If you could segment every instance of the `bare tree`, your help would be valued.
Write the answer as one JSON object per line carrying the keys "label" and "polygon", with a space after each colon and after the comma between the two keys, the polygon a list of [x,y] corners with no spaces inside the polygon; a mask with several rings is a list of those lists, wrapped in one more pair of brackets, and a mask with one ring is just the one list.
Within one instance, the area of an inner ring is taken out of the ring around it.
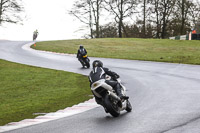
{"label": "bare tree", "polygon": [[[102,1],[103,0],[76,0],[74,4],[72,9],[70,10],[69,14],[73,15],[74,16],[83,23],[87,25],[90,29],[90,34],[91,38],[95,38],[93,37],[99,38],[99,24],[100,12]],[[96,30],[93,30],[94,26],[96,27]],[[96,32],[96,37],[95,35]]]}
{"label": "bare tree", "polygon": [[161,4],[163,8],[162,12],[161,10],[163,18],[162,19],[162,38],[164,39],[166,35],[167,23],[169,19],[169,17],[172,11],[175,4],[175,0],[163,0]]}
{"label": "bare tree", "polygon": [[187,20],[189,23],[190,16],[189,16],[193,11],[191,10],[194,5],[195,4],[191,1],[187,0],[177,0],[177,8],[178,6],[177,10],[178,8],[177,12],[175,9],[175,14],[178,14],[174,16],[178,16],[176,17],[180,18],[181,23],[180,32],[181,35],[185,34],[186,30],[186,26]]}
{"label": "bare tree", "polygon": [[142,4],[143,12],[142,10],[143,14],[142,13],[143,17],[143,27],[142,30],[144,39],[146,36],[146,31],[147,33],[146,29],[147,27],[146,26],[148,22],[148,16],[152,16],[149,14],[153,13],[151,11],[150,4],[152,4],[152,0],[141,0],[140,3]]}
{"label": "bare tree", "polygon": [[72,8],[69,12],[69,14],[74,16],[81,22],[85,24],[89,27],[90,31],[90,37],[93,38],[93,28],[92,13],[91,1],[89,0],[76,0]]}
{"label": "bare tree", "polygon": [[[90,27],[91,34],[91,38],[96,37],[96,38],[103,37],[116,37],[116,33],[118,33],[118,37],[147,37],[166,38],[173,35],[177,35],[184,34],[193,28],[197,22],[200,15],[200,5],[199,0],[76,0],[74,8],[69,12],[82,22],[86,24]],[[110,13],[108,18],[114,19],[116,23],[109,22],[107,19],[108,23],[109,24],[100,26],[99,22],[99,18],[101,15],[103,9]],[[139,19],[132,19],[136,15]],[[129,21],[134,20],[134,24]]]}
{"label": "bare tree", "polygon": [[181,31],[180,32],[182,36],[183,32],[183,31],[185,23],[187,11],[185,13],[185,8],[186,0],[181,0],[181,14],[182,20],[181,27]]}
{"label": "bare tree", "polygon": [[159,35],[161,32],[161,37],[164,38],[166,37],[167,29],[167,25],[171,16],[172,16],[173,8],[174,10],[175,2],[177,0],[153,0],[152,3],[154,7],[154,11],[153,11],[156,15],[156,19],[157,35],[156,35],[159,39],[160,35]]}
{"label": "bare tree", "polygon": [[143,32],[145,38],[146,30],[146,0],[143,0],[143,28],[144,34]]}
{"label": "bare tree", "polygon": [[126,18],[131,16],[134,12],[135,7],[136,5],[136,1],[134,0],[104,0],[104,1],[106,4],[105,9],[115,16],[115,20],[118,24],[118,32],[120,39],[122,36],[122,29],[123,29],[126,36],[127,38],[128,34],[126,32],[125,27],[123,21]]}
{"label": "bare tree", "polygon": [[151,8],[152,16],[153,19],[151,20],[155,23],[156,27],[155,25],[156,29],[155,27],[156,31],[156,38],[160,38],[161,36],[160,37],[161,29],[161,16],[162,18],[161,13],[160,9],[161,10],[160,0],[152,0],[151,4],[152,4]]}
{"label": "bare tree", "polygon": [[190,18],[193,24],[193,27],[200,19],[199,15],[200,17],[200,4],[199,0],[194,0],[194,3],[193,4],[195,5],[191,6],[190,11],[191,9],[190,13],[190,17],[192,18]]}
{"label": "bare tree", "polygon": [[93,14],[94,19],[96,28],[96,38],[99,38],[99,23],[100,11],[102,7],[102,0],[91,0],[91,3]]}
{"label": "bare tree", "polygon": [[20,12],[24,11],[23,10],[23,6],[21,4],[21,0],[0,0],[0,26],[3,23],[16,23],[20,21],[21,21]]}

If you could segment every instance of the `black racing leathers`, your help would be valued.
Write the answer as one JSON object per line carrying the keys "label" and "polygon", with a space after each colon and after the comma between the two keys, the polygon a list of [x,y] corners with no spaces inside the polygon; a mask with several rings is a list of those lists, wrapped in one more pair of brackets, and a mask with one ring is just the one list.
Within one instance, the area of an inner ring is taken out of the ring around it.
{"label": "black racing leathers", "polygon": [[80,48],[77,53],[77,57],[79,61],[80,61],[83,66],[84,66],[84,60],[83,56],[87,55],[87,52],[85,48]]}
{"label": "black racing leathers", "polygon": [[[101,67],[96,67],[90,72],[89,76],[90,86],[95,82],[101,79],[105,79],[106,77],[106,75],[108,75],[112,77],[113,78],[110,80],[106,80],[105,82],[109,85],[113,87],[113,88],[116,92],[119,97],[121,97],[122,96],[120,84],[117,81],[113,80],[112,79],[116,79],[120,77],[119,76],[117,73],[111,71],[107,68]],[[96,101],[98,104],[102,104],[100,100],[100,99],[95,96]]]}
{"label": "black racing leathers", "polygon": [[87,52],[85,48],[80,48],[77,53],[77,57],[78,59],[83,58],[84,55],[87,55]]}

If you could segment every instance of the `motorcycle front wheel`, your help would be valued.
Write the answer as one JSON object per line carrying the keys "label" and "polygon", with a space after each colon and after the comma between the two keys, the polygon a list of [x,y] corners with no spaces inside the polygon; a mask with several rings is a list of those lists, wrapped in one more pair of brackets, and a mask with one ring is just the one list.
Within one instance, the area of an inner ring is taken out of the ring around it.
{"label": "motorcycle front wheel", "polygon": [[127,112],[131,112],[132,110],[132,106],[130,102],[129,101],[128,99],[127,101],[127,105],[126,110]]}
{"label": "motorcycle front wheel", "polygon": [[114,117],[118,117],[120,114],[120,110],[117,104],[113,102],[112,98],[108,95],[106,95],[104,101],[105,106],[108,112]]}

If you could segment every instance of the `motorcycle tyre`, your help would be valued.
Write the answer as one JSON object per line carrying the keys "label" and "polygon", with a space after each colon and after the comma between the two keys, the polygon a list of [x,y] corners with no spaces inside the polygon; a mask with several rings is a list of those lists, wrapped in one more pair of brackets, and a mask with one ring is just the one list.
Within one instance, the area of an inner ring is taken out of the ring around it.
{"label": "motorcycle tyre", "polygon": [[90,68],[90,63],[88,61],[86,64],[87,68]]}
{"label": "motorcycle tyre", "polygon": [[83,68],[85,67],[83,66],[85,66],[83,61],[79,60]]}
{"label": "motorcycle tyre", "polygon": [[85,60],[85,64],[87,68],[90,68],[90,61],[87,57]]}
{"label": "motorcycle tyre", "polygon": [[131,112],[132,110],[132,106],[130,102],[129,101],[128,99],[127,101],[127,105],[126,110],[127,112]]}
{"label": "motorcycle tyre", "polygon": [[120,110],[118,106],[119,105],[115,105],[118,107],[116,108],[115,108],[110,100],[110,96],[108,95],[106,95],[104,101],[105,99],[104,103],[107,110],[113,117],[118,117],[120,114]]}

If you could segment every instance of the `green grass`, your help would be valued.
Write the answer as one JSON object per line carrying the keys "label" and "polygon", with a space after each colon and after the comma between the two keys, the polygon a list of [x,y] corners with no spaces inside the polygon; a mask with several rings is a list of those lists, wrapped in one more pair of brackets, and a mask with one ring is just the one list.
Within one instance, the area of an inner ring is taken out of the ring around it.
{"label": "green grass", "polygon": [[92,95],[89,86],[88,77],[68,72],[52,70],[50,69],[46,69],[24,65],[8,62],[9,61],[0,60],[0,125],[6,124],[10,122],[19,121],[28,118],[32,118],[37,117],[32,113],[41,113],[54,112],[60,109],[63,109],[87,100],[91,98],[87,95]]}
{"label": "green grass", "polygon": [[88,55],[94,57],[117,58],[123,59],[140,60],[150,61],[167,62],[177,63],[192,64],[200,64],[200,41],[186,41],[182,40],[154,39],[146,39],[124,38],[120,39],[118,38],[109,38],[105,39],[88,39],[70,40],[56,41],[38,42],[36,47],[32,46],[32,48],[40,50],[44,50],[51,51],[55,52],[68,53],[72,54],[77,53],[77,49],[78,49],[80,44],[83,44],[86,49],[87,49],[88,53]]}

